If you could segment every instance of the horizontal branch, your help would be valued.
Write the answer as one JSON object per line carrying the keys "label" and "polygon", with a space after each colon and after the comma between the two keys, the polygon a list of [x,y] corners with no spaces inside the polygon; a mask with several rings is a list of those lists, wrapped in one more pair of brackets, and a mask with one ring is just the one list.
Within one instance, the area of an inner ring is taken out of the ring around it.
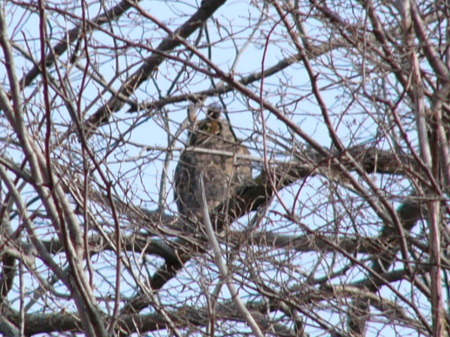
{"label": "horizontal branch", "polygon": [[[271,232],[259,232],[253,233],[246,238],[248,239],[242,242],[242,232],[237,232],[231,231],[227,233],[227,242],[238,242],[261,247],[272,247],[276,249],[283,249],[301,252],[329,252],[336,251],[336,247],[350,254],[379,254],[384,247],[380,242],[378,238],[354,237],[343,236],[337,237],[336,236],[306,235],[295,236],[289,235],[283,235]],[[173,247],[181,245],[179,243],[171,242],[165,239],[152,238],[145,234],[134,234],[130,235],[121,235],[121,242],[122,244],[121,251],[159,256],[167,261],[178,261],[178,257]],[[108,241],[102,235],[95,235],[87,238],[88,250],[91,254],[94,254],[110,250],[114,251],[117,249],[111,246],[109,242],[114,242],[115,234],[110,232]],[[47,240],[41,242],[51,254],[56,254],[60,252],[64,249],[64,244],[58,239]],[[27,256],[19,255],[17,250],[16,257],[23,257],[27,258]],[[183,232],[178,232],[180,237],[187,234]],[[5,251],[9,252],[8,247]]]}
{"label": "horizontal branch", "polygon": [[[288,290],[285,294],[265,294],[274,300],[270,303],[264,302],[250,302],[246,305],[261,328],[266,331],[270,328],[277,333],[284,336],[296,336],[285,325],[271,321],[264,314],[268,310],[272,312],[279,310],[284,306],[291,308],[306,306],[312,303],[322,302],[324,298],[332,297],[339,299],[358,297],[367,299],[386,319],[393,319],[401,323],[414,325],[421,330],[425,330],[423,326],[419,326],[415,320],[408,316],[404,309],[396,303],[383,298],[379,295],[367,290],[365,284],[356,282],[351,284],[343,285],[323,285],[319,288],[300,286]],[[188,328],[193,326],[204,327],[210,322],[210,313],[207,308],[185,306],[176,311],[166,312],[166,316],[156,313],[142,315],[136,314],[121,315],[117,324],[116,329],[128,334],[137,331],[141,333],[158,331],[167,327],[166,319],[170,319],[177,327]],[[26,314],[25,319],[25,335],[55,332],[83,332],[78,314],[63,311],[49,314]],[[216,304],[215,315],[217,320],[244,323],[246,322],[237,312],[234,303],[228,301]],[[407,278],[403,270],[383,274],[387,280],[399,280]],[[8,321],[17,325],[19,324],[19,313],[8,309],[4,315]],[[111,317],[105,314],[104,318],[105,322],[111,321]],[[417,273],[425,272],[425,268]]]}
{"label": "horizontal branch", "polygon": [[[135,314],[121,315],[115,328],[123,334],[128,335],[134,332],[142,333],[163,330],[167,329],[167,318],[178,325],[176,327],[189,328],[193,326],[204,327],[210,323],[210,314],[208,309],[202,308],[185,306],[176,311],[166,312],[167,316],[157,313],[147,314],[143,315]],[[28,336],[36,334],[59,332],[83,332],[79,315],[76,313],[70,313],[62,310],[61,312],[48,314],[27,314],[25,317],[25,329],[24,333]],[[270,328],[272,332],[287,337],[296,335],[295,333],[282,324],[271,320],[259,312],[251,312],[262,331],[268,331]],[[220,303],[216,305],[215,314],[216,319],[224,321],[230,321],[242,323],[247,323],[237,312],[233,303]],[[18,326],[20,321],[19,313],[10,310],[3,315],[9,321]],[[106,322],[113,319],[107,315],[103,315]]]}

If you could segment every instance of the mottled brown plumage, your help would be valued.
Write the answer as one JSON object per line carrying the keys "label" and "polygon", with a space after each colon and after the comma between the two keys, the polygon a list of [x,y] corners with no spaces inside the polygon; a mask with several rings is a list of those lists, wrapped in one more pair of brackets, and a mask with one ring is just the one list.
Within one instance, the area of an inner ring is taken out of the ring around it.
{"label": "mottled brown plumage", "polygon": [[228,122],[220,117],[220,111],[216,108],[210,108],[208,112],[207,118],[194,124],[189,134],[187,149],[182,153],[175,172],[175,198],[180,215],[187,219],[191,230],[198,228],[196,224],[202,217],[201,191],[199,187],[199,180],[200,172],[203,172],[206,199],[209,212],[213,214],[216,207],[237,193],[240,187],[250,184],[252,179],[250,162],[236,156],[236,154],[249,155],[248,149],[235,139]]}

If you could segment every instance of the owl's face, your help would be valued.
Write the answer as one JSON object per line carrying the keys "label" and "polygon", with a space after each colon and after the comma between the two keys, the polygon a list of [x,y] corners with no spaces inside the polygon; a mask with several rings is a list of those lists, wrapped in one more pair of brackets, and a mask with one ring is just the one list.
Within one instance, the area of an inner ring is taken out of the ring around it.
{"label": "owl's face", "polygon": [[208,143],[213,141],[215,142],[219,140],[230,140],[228,134],[232,132],[228,130],[230,128],[226,126],[223,121],[218,118],[216,119],[208,118],[204,120],[197,123],[194,127],[193,131],[189,135],[189,146],[196,146]]}

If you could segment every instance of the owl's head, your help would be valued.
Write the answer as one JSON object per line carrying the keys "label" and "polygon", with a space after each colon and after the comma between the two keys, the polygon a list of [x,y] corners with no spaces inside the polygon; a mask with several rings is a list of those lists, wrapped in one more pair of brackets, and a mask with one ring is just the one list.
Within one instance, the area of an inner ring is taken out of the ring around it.
{"label": "owl's head", "polygon": [[208,107],[207,114],[207,118],[203,120],[196,122],[193,127],[191,132],[189,134],[189,145],[192,146],[216,142],[220,140],[225,141],[234,141],[234,137],[228,122],[221,118],[222,110],[219,106],[213,105]]}

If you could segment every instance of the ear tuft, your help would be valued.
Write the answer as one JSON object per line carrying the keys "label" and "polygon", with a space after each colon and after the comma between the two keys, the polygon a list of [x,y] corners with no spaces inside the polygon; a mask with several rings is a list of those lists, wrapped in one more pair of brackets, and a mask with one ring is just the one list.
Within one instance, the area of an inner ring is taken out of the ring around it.
{"label": "ear tuft", "polygon": [[196,119],[196,114],[198,110],[198,108],[197,104],[191,103],[188,108],[187,110],[188,118],[189,122],[193,124],[194,122],[195,124],[197,117]]}
{"label": "ear tuft", "polygon": [[223,108],[217,103],[215,103],[208,106],[207,115],[210,119],[218,120],[219,119],[222,112],[223,112]]}

